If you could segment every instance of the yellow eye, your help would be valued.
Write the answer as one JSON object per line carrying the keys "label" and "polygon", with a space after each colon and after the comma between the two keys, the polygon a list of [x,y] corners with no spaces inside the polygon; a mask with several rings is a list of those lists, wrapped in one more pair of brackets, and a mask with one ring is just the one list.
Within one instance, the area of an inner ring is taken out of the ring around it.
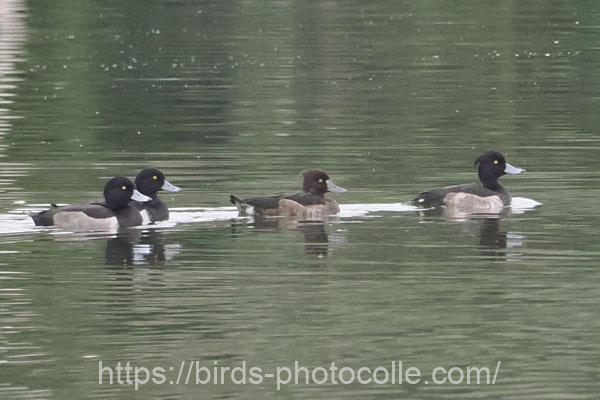
{"label": "yellow eye", "polygon": [[127,189],[127,188],[125,185],[120,188],[124,191],[128,190]]}
{"label": "yellow eye", "polygon": [[317,181],[320,183],[323,183],[324,181],[325,180],[321,178]]}
{"label": "yellow eye", "polygon": [[498,160],[494,160],[493,163],[495,165],[496,165],[500,162]]}
{"label": "yellow eye", "polygon": [[151,178],[156,181],[157,179],[158,181],[158,177],[155,175]]}

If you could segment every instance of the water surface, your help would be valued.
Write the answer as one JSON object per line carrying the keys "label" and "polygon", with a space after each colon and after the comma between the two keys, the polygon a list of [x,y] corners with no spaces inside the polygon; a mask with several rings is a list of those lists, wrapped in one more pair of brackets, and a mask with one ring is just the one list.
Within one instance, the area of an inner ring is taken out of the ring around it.
{"label": "water surface", "polygon": [[[0,7],[0,398],[302,398],[311,399],[386,398],[593,399],[597,397],[600,293],[598,212],[600,61],[600,8],[593,1],[466,2],[250,1],[116,1],[92,2],[3,0]],[[244,361],[267,369],[292,365],[296,359],[310,368],[334,362],[354,367],[386,365],[398,359],[427,371],[437,366],[502,365],[496,385],[298,385],[276,392],[274,385],[147,385],[137,392],[128,385],[98,385],[98,360],[112,365],[121,360],[147,366],[178,366],[183,359],[231,366]],[[162,197],[174,209],[172,221],[150,229],[135,229],[125,233],[76,235],[32,227],[25,214],[44,205],[97,198],[106,179],[116,175],[134,176],[143,166],[158,166],[183,192]],[[498,218],[456,219],[416,212],[406,205],[413,195],[428,187],[474,180],[472,163],[480,152],[493,148],[503,152],[511,164],[528,169],[528,174],[502,179],[513,195],[543,203],[535,209]],[[324,223],[288,223],[277,220],[262,225],[234,217],[228,194],[253,195],[299,188],[301,170],[320,167],[349,192],[339,197],[344,213]]]}

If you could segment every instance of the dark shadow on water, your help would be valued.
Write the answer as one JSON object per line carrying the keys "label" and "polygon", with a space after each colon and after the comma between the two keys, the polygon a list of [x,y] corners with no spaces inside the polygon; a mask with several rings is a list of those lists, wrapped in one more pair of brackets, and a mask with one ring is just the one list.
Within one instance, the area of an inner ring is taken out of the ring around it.
{"label": "dark shadow on water", "polygon": [[108,240],[106,245],[105,258],[107,265],[123,266],[144,265],[161,265],[166,261],[172,259],[179,251],[179,245],[175,244],[166,245],[164,237],[160,231],[152,230],[144,232],[139,230],[131,230],[121,233],[117,236]]}
{"label": "dark shadow on water", "polygon": [[302,236],[304,244],[304,253],[310,256],[321,257],[329,255],[335,243],[344,241],[343,237],[337,237],[340,235],[335,235],[335,240],[330,239],[331,234],[328,231],[328,225],[327,220],[316,220],[304,221],[291,218],[266,218],[256,217],[249,223],[245,223],[233,222],[231,226],[232,233],[237,233],[243,227],[251,227],[256,232],[280,234],[291,231],[299,232]]}
{"label": "dark shadow on water", "polygon": [[484,218],[479,220],[480,230],[480,240],[479,244],[481,248],[502,249],[507,249],[507,233],[501,229],[500,218]]}
{"label": "dark shadow on water", "polygon": [[502,228],[500,218],[483,218],[479,220],[479,242],[480,252],[483,257],[495,260],[505,260],[507,255],[506,251],[507,247],[507,233]]}
{"label": "dark shadow on water", "polygon": [[494,261],[506,261],[508,254],[508,249],[522,247],[523,245],[521,236],[516,235],[512,235],[507,232],[505,225],[505,219],[511,216],[509,209],[501,214],[466,214],[457,210],[453,210],[446,208],[437,208],[420,211],[420,215],[428,219],[437,219],[441,217],[447,220],[454,221],[460,224],[465,232],[473,233],[473,223],[477,224],[478,249],[481,257]]}
{"label": "dark shadow on water", "polygon": [[108,240],[106,244],[105,259],[107,265],[118,265],[129,266],[133,265],[133,246],[129,239],[125,237],[121,236],[116,237]]}
{"label": "dark shadow on water", "polygon": [[324,256],[328,255],[329,249],[329,237],[325,229],[324,223],[307,223],[298,226],[296,229],[302,233],[304,237],[304,250],[307,255],[316,256]]}

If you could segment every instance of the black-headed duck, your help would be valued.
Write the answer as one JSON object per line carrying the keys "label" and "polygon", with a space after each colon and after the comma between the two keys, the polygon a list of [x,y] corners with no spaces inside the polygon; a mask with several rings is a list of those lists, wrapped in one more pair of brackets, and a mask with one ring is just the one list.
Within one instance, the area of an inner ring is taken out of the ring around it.
{"label": "black-headed duck", "polygon": [[445,205],[449,207],[458,207],[477,212],[499,212],[502,208],[511,204],[511,194],[497,180],[505,174],[518,174],[525,173],[524,169],[514,167],[506,162],[505,158],[501,153],[494,151],[489,151],[480,155],[474,163],[478,169],[479,183],[467,184],[431,189],[419,194],[412,202],[417,206],[427,208]]}
{"label": "black-headed duck", "polygon": [[134,188],[134,184],[129,179],[122,177],[117,177],[109,180],[106,184],[104,190],[104,202],[92,203],[59,207],[54,206],[50,209],[31,216],[35,224],[41,226],[55,226],[65,230],[78,231],[109,231],[143,224],[142,216],[137,208],[131,201],[150,201],[151,198],[142,194]]}
{"label": "black-headed duck", "polygon": [[146,202],[141,202],[135,203],[144,218],[144,213],[147,213],[147,220],[150,222],[168,220],[169,216],[169,211],[167,206],[158,196],[158,191],[163,190],[174,193],[182,190],[168,181],[160,170],[153,168],[147,168],[140,172],[135,179],[136,189],[141,193],[151,198],[151,200]]}

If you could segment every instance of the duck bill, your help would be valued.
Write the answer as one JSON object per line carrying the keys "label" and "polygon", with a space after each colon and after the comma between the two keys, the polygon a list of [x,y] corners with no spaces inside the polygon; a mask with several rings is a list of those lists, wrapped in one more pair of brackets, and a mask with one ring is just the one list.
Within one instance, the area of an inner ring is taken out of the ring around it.
{"label": "duck bill", "polygon": [[513,175],[520,174],[526,172],[525,169],[515,167],[507,163],[506,163],[504,171],[504,173]]}
{"label": "duck bill", "polygon": [[347,190],[334,184],[333,181],[329,180],[327,182],[327,189],[329,192],[340,193],[346,192]]}
{"label": "duck bill", "polygon": [[152,200],[151,198],[141,193],[137,190],[134,189],[133,194],[131,197],[132,200],[140,202],[147,202]]}
{"label": "duck bill", "polygon": [[175,192],[180,192],[182,189],[172,184],[166,180],[165,180],[161,188],[163,190],[170,192],[177,193]]}

